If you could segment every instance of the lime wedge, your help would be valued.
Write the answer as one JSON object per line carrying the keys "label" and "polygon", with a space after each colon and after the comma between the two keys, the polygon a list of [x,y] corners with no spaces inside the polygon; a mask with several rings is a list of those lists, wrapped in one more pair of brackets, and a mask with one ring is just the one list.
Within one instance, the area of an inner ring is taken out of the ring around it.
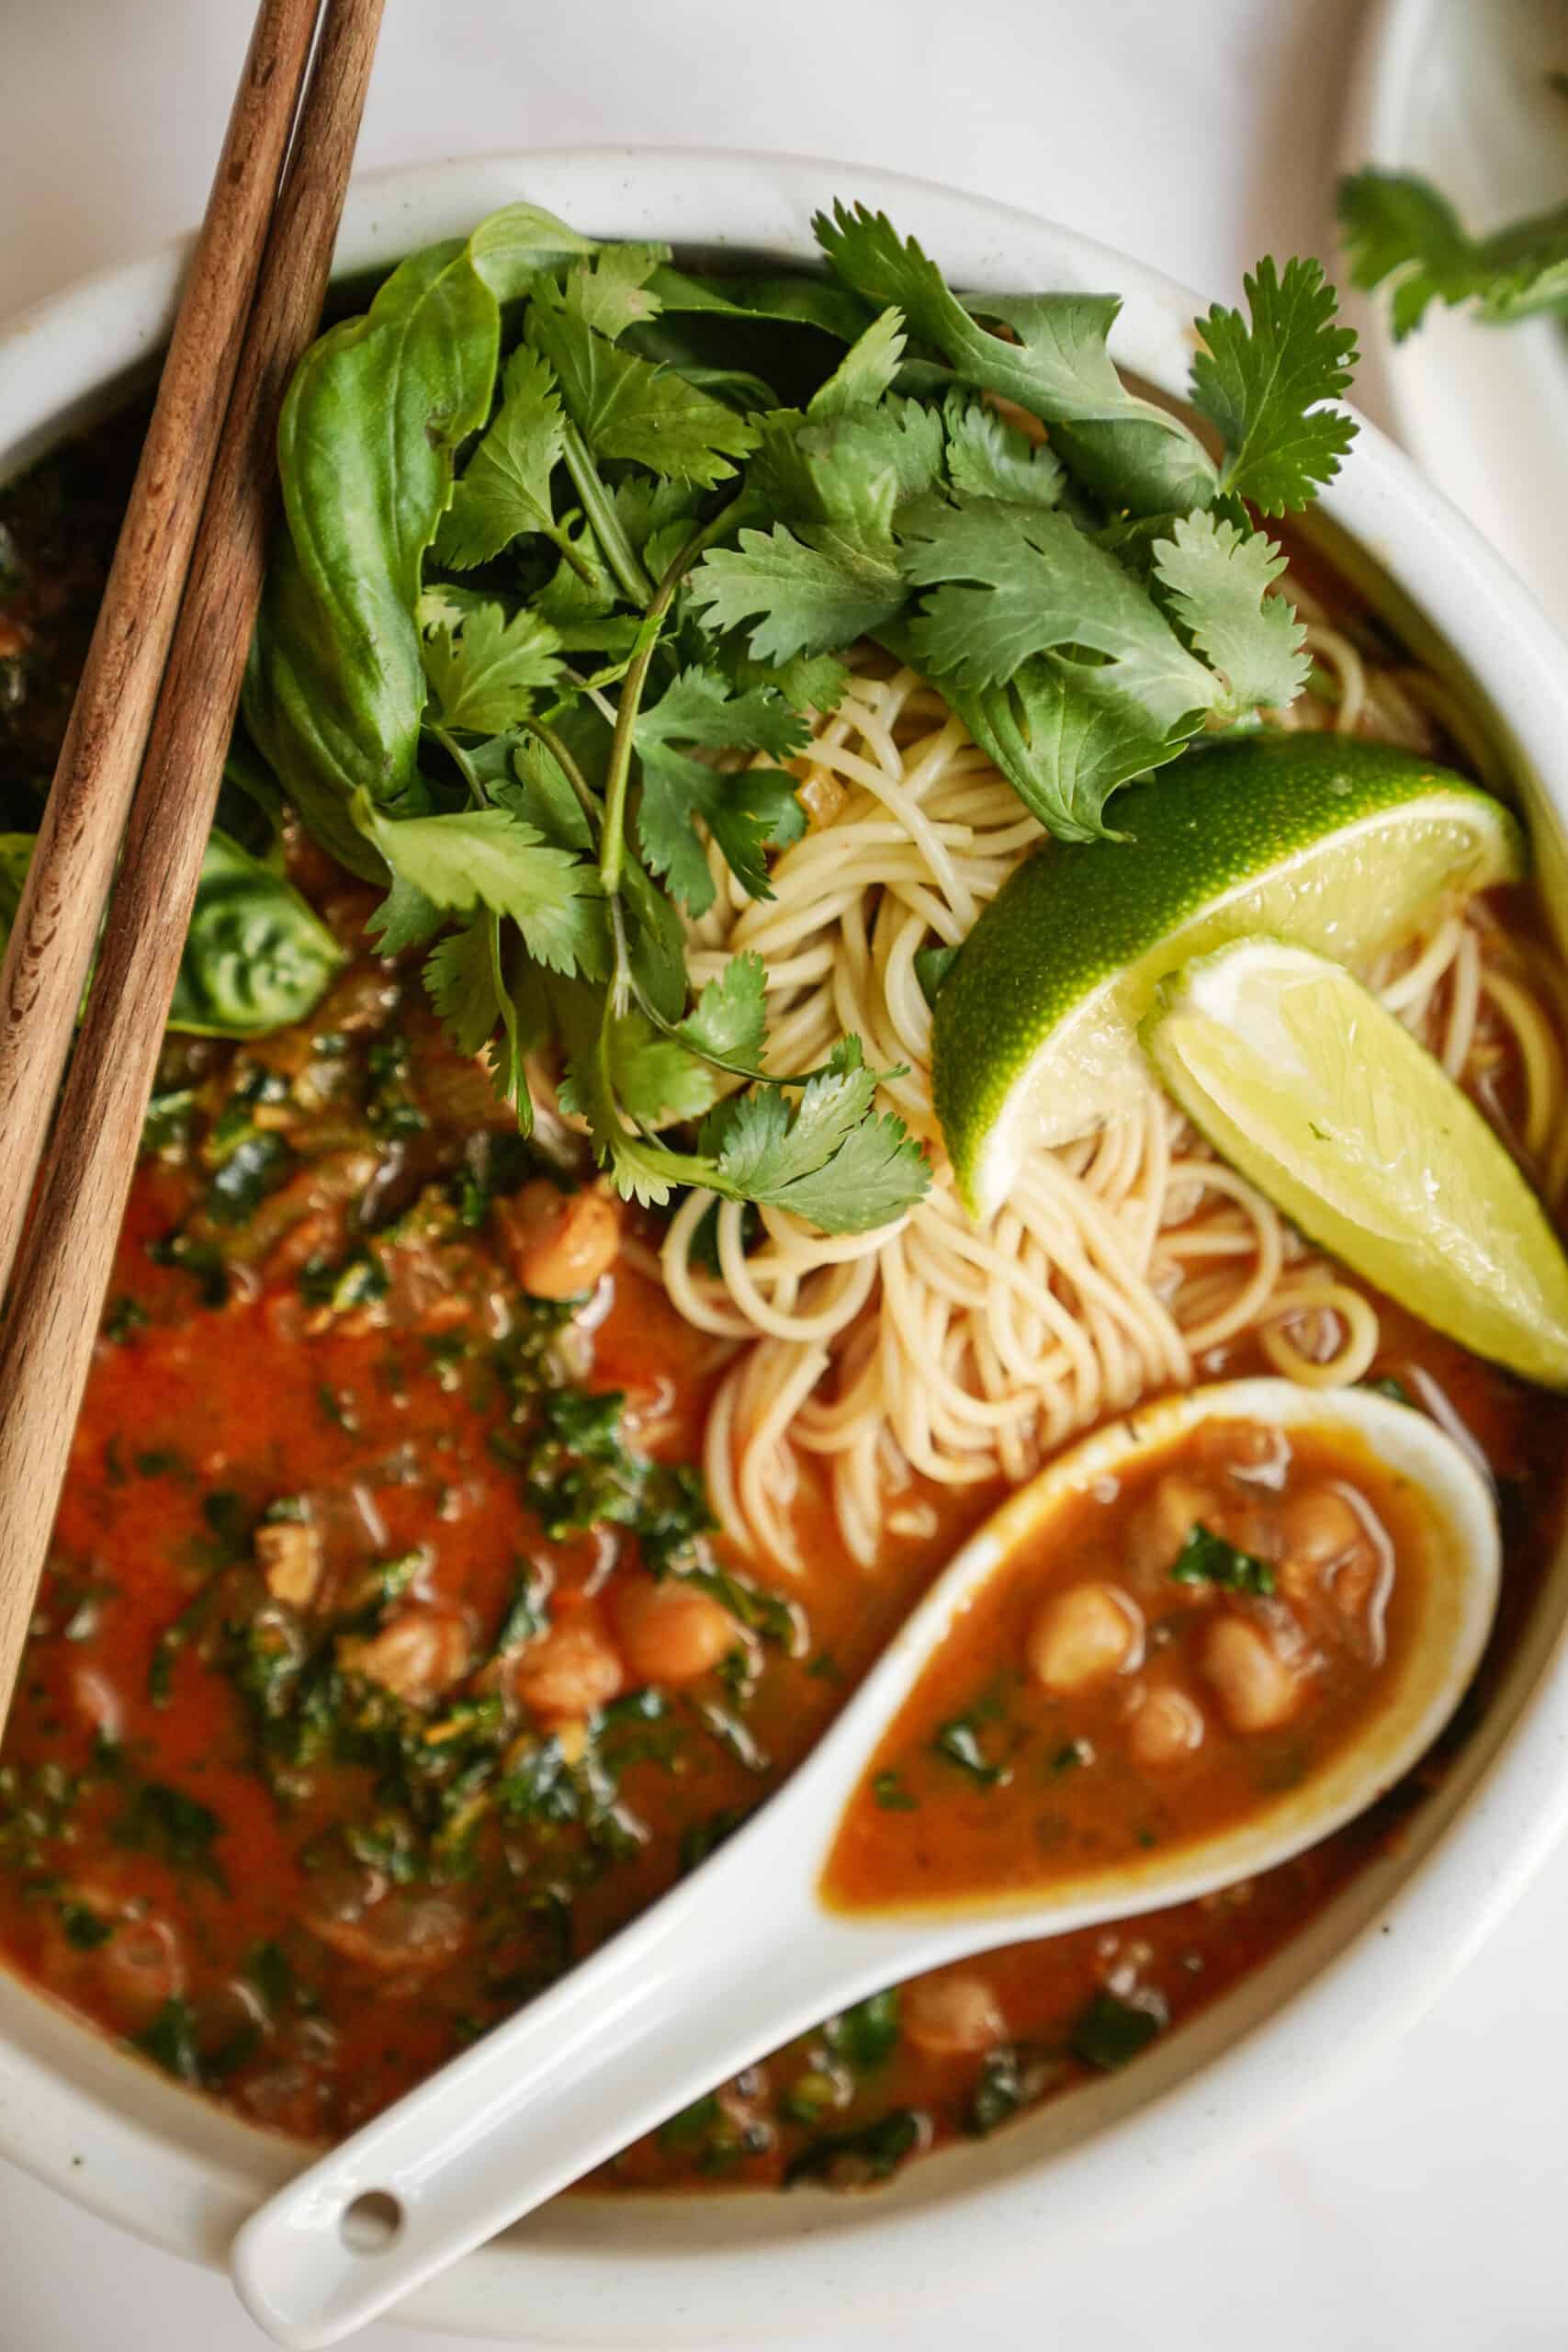
{"label": "lime wedge", "polygon": [[1343,968],[1305,949],[1262,938],[1236,942],[1194,962],[1163,986],[1141,1035],[1165,1085],[1214,1147],[1314,1240],[1435,1329],[1533,1381],[1568,1387],[1568,1261],[1536,1194],[1489,1125],[1430,1054]]}
{"label": "lime wedge", "polygon": [[934,1102],[964,1204],[983,1219],[1005,1202],[1026,1152],[1087,1133],[1133,1099],[1146,1073],[1135,1033],[1162,978],[1192,957],[1236,937],[1265,931],[1353,965],[1411,934],[1445,902],[1522,873],[1526,855],[1519,826],[1500,802],[1450,771],[1382,743],[1267,730],[1202,747],[1117,798],[1111,814],[1125,840],[1046,844],[1012,876],[974,928],[937,998],[931,1052]]}

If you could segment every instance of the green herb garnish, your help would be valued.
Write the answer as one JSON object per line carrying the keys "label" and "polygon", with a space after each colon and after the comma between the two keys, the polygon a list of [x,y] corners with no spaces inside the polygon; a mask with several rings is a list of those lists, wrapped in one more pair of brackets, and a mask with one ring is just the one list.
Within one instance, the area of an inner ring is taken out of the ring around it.
{"label": "green herb garnish", "polygon": [[872,1790],[875,1804],[882,1810],[905,1812],[918,1809],[919,1801],[908,1788],[901,1773],[895,1770],[883,1770],[874,1774],[872,1781]]}
{"label": "green herb garnish", "polygon": [[1025,2092],[1018,2051],[1006,2044],[987,2052],[965,2114],[965,2128],[976,2136],[984,2136],[1014,2115],[1024,2102]]}
{"label": "green herb garnish", "polygon": [[86,1951],[100,1947],[113,1933],[113,1926],[86,1904],[68,1900],[60,1905],[61,1925],[67,1942],[75,1950]]}
{"label": "green herb garnish", "polygon": [[1151,1993],[1134,2004],[1103,1988],[1097,1993],[1074,2024],[1069,2041],[1072,2052],[1083,2064],[1110,2072],[1128,2063],[1155,2039],[1169,2021],[1164,2002]]}
{"label": "green herb garnish", "polygon": [[202,2065],[197,2039],[195,2015],[189,2004],[180,1996],[167,1998],[148,2027],[131,2038],[131,2044],[177,2080],[197,2085],[202,2080]]}
{"label": "green herb garnish", "polygon": [[1568,312],[1568,206],[1520,220],[1480,238],[1468,233],[1448,199],[1431,183],[1413,175],[1367,169],[1342,181],[1338,194],[1339,220],[1355,285],[1370,289],[1391,286],[1393,332],[1400,340],[1418,327],[1431,302],[1473,305],[1476,316],[1487,323],[1506,323],[1538,312]]}
{"label": "green herb garnish", "polygon": [[988,1756],[982,1743],[979,1727],[998,1713],[995,1707],[982,1703],[940,1724],[931,1740],[932,1750],[963,1770],[979,1787],[1005,1786],[1011,1779],[1011,1767]]}
{"label": "green herb garnish", "polygon": [[1198,1521],[1190,1530],[1178,1556],[1168,1572],[1171,1580],[1187,1585],[1205,1584],[1243,1594],[1269,1596],[1275,1590],[1274,1568],[1269,1564],[1231,1544]]}
{"label": "green herb garnish", "polygon": [[899,2039],[899,1995],[896,1986],[868,1997],[827,2021],[822,2032],[829,2049],[859,2075],[879,2066],[890,2056]]}
{"label": "green herb garnish", "polygon": [[783,2178],[786,2187],[807,2178],[828,2180],[832,2186],[852,2186],[888,2178],[906,2159],[930,2142],[931,2121],[920,2110],[900,2106],[860,2128],[823,2135],[808,2143],[788,2164]]}
{"label": "green herb garnish", "polygon": [[228,1882],[211,1849],[222,1825],[214,1811],[179,1789],[154,1781],[140,1782],[111,1834],[118,1844],[152,1854],[173,1867],[192,1870],[226,1892]]}
{"label": "green herb garnish", "polygon": [[[1075,294],[958,299],[918,245],[862,208],[818,219],[827,279],[703,280],[673,268],[658,244],[604,247],[525,204],[394,270],[362,317],[315,345],[289,386],[278,441],[289,521],[275,545],[244,701],[248,732],[310,831],[350,868],[389,888],[375,922],[385,951],[423,950],[429,995],[460,1051],[487,1054],[496,1088],[531,1126],[525,1057],[552,1039],[572,1110],[623,1193],[660,1204],[681,1185],[790,1210],[829,1231],[865,1231],[905,1212],[927,1189],[928,1165],[850,1037],[815,1071],[767,1067],[764,967],[747,955],[695,992],[681,923],[713,902],[715,853],[746,894],[767,896],[770,856],[804,829],[790,763],[848,678],[841,656],[869,634],[926,670],[1044,825],[1067,839],[1104,833],[1108,796],[1172,757],[1197,732],[1292,699],[1306,673],[1299,624],[1271,590],[1282,560],[1249,518],[1303,504],[1335,470],[1352,428],[1339,408],[1351,347],[1315,263],[1262,264],[1247,284],[1248,315],[1215,309],[1202,322],[1191,396],[1223,445],[1217,463],[1186,424],[1127,390],[1107,354],[1115,299]],[[1048,428],[1042,448],[992,404],[1014,401]],[[401,1094],[371,1106],[382,1125],[413,1115]],[[487,1195],[475,1178],[459,1204],[471,1221]]]}

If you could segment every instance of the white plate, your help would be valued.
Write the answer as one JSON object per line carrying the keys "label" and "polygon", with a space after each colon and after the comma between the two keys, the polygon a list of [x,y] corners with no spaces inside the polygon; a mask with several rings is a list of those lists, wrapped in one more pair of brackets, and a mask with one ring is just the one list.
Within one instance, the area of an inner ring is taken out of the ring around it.
{"label": "white plate", "polygon": [[[1568,70],[1568,0],[1380,0],[1363,37],[1343,159],[1347,171],[1370,164],[1416,173],[1434,182],[1477,233],[1568,200],[1568,100],[1547,84],[1548,73]],[[1377,371],[1386,415],[1418,462],[1512,562],[1561,630],[1568,635],[1568,328],[1554,319],[1532,319],[1499,330],[1434,303],[1420,329],[1400,345],[1392,340],[1385,288],[1359,312],[1368,369]]]}

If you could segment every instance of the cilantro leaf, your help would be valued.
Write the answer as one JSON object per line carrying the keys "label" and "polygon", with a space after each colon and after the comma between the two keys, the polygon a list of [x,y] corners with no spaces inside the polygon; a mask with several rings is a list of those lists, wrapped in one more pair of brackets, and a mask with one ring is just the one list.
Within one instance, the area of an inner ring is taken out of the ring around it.
{"label": "cilantro leaf", "polygon": [[1087,689],[1079,668],[1047,654],[1026,662],[1004,685],[969,690],[942,680],[942,689],[975,739],[1010,782],[1021,800],[1050,833],[1066,842],[1113,837],[1102,820],[1105,802],[1119,786],[1175,758],[1184,747],[1185,737],[1156,732],[1133,710]]}
{"label": "cilantro leaf", "polygon": [[1234,524],[1209,512],[1177,519],[1170,537],[1154,548],[1155,571],[1170,595],[1171,610],[1227,687],[1226,699],[1217,707],[1220,716],[1233,719],[1263,706],[1287,706],[1304,684],[1311,661],[1303,650],[1305,628],[1287,599],[1266,593],[1287,567],[1283,555],[1261,532],[1240,532]]}
{"label": "cilantro leaf", "polygon": [[836,653],[891,618],[904,601],[904,585],[895,571],[871,562],[837,534],[813,530],[810,544],[780,523],[769,532],[742,528],[737,549],[711,548],[692,574],[689,592],[694,604],[705,608],[709,626],[723,630],[755,621],[748,640],[753,657],[781,664],[797,656]]}
{"label": "cilantro leaf", "polygon": [[494,797],[557,846],[588,854],[594,844],[588,817],[552,752],[537,738],[529,734],[513,747],[512,778],[493,786]]}
{"label": "cilantro leaf", "polygon": [[423,968],[424,986],[457,1051],[471,1057],[484,1049],[501,1018],[491,953],[491,926],[495,919],[481,909],[468,922],[441,939],[427,956]]}
{"label": "cilantro leaf", "polygon": [[637,722],[637,748],[642,752],[649,742],[690,741],[712,749],[739,748],[765,752],[777,760],[794,756],[806,748],[809,730],[776,693],[763,687],[738,694],[712,669],[690,667],[675,679],[657,704],[641,711]]}
{"label": "cilantro leaf", "polygon": [[552,970],[603,978],[608,970],[601,886],[597,871],[561,849],[543,842],[537,831],[505,808],[494,808],[399,820],[386,819],[360,795],[355,815],[396,875],[412,883],[435,904],[464,913],[479,905],[516,922],[533,957]]}
{"label": "cilantro leaf", "polygon": [[1076,428],[1058,437],[1070,467],[1090,485],[1135,513],[1206,504],[1213,492],[1215,470],[1186,425],[1125,390],[1108,354],[1107,337],[1122,305],[1116,297],[1073,294],[982,298],[976,308],[1011,327],[1018,340],[1012,343],[987,331],[954,295],[914,239],[900,239],[886,215],[836,202],[831,217],[817,215],[813,230],[836,274],[872,303],[898,306],[913,332],[936,346],[968,387],[1007,397],[1051,424]]}
{"label": "cilantro leaf", "polygon": [[848,1037],[836,1045],[826,1069],[807,1082],[793,1113],[775,1087],[726,1102],[705,1123],[701,1142],[716,1158],[717,1191],[788,1210],[830,1232],[865,1232],[893,1220],[925,1194],[930,1172],[919,1147],[896,1115],[873,1115],[877,1077],[864,1068],[859,1040]]}
{"label": "cilantro leaf", "polygon": [[829,655],[796,655],[781,663],[760,662],[747,654],[720,647],[715,653],[736,685],[743,691],[764,685],[775,689],[796,713],[831,713],[842,699],[852,675],[846,663]]}
{"label": "cilantro leaf", "polygon": [[1392,324],[1396,340],[1416,329],[1432,300],[1452,306],[1473,300],[1481,319],[1497,324],[1536,313],[1568,311],[1568,206],[1522,220],[1481,239],[1471,236],[1448,201],[1430,183],[1414,175],[1368,169],[1342,181],[1337,204],[1353,284],[1370,290],[1393,281]]}
{"label": "cilantro leaf", "polygon": [[1292,259],[1280,276],[1267,257],[1244,282],[1250,318],[1216,305],[1197,323],[1205,345],[1192,365],[1192,401],[1220,432],[1227,452],[1221,476],[1221,490],[1251,501],[1265,514],[1279,514],[1309,503],[1317,487],[1332,479],[1355,434],[1354,421],[1331,402],[1348,387],[1357,348],[1353,332],[1338,324],[1336,294],[1316,260]]}
{"label": "cilantro leaf", "polygon": [[670,888],[694,915],[711,906],[716,890],[705,849],[694,827],[700,818],[742,884],[755,897],[770,897],[764,854],[769,846],[797,835],[803,822],[795,797],[795,778],[782,767],[749,767],[728,775],[676,746],[758,750],[779,761],[800,751],[808,738],[804,724],[779,695],[765,688],[737,695],[712,671],[691,669],[679,675],[657,705],[638,715],[633,740],[641,763],[642,797],[637,818],[638,837],[651,868],[669,876]]}
{"label": "cilantro leaf", "polygon": [[708,1124],[704,1146],[716,1148],[721,1170],[744,1195],[761,1198],[758,1183],[765,1183],[770,1199],[777,1190],[819,1171],[874,1106],[876,1076],[865,1068],[859,1039],[845,1039],[836,1046],[828,1066],[803,1089],[793,1115],[781,1092],[772,1087],[726,1102]]}
{"label": "cilantro leaf", "polygon": [[785,1181],[771,1181],[755,1197],[772,1206],[785,1209],[829,1233],[862,1233],[874,1230],[906,1214],[926,1193],[930,1170],[920,1147],[897,1116],[890,1113],[863,1119],[822,1168]]}
{"label": "cilantro leaf", "polygon": [[570,310],[547,284],[541,284],[529,308],[526,338],[554,368],[566,409],[596,458],[631,460],[660,475],[709,488],[735,473],[734,460],[746,456],[756,444],[756,429],[729,407],[691,385],[683,378],[613,344]]}
{"label": "cilantro leaf", "polygon": [[902,313],[894,306],[884,310],[852,345],[833,373],[819,385],[808,402],[808,413],[815,418],[826,418],[875,404],[890,391],[902,363],[907,342]]}
{"label": "cilantro leaf", "polygon": [[868,1231],[901,1214],[926,1193],[930,1172],[923,1155],[896,1116],[872,1114],[876,1080],[862,1069],[858,1040],[845,1040],[836,1048],[828,1070],[807,1084],[793,1115],[776,1087],[723,1103],[705,1120],[697,1152],[677,1152],[626,1127],[620,1115],[598,1024],[598,1000],[578,983],[555,982],[550,998],[566,1049],[570,1084],[562,1103],[586,1117],[597,1150],[622,1193],[648,1205],[663,1206],[677,1185],[694,1185],[727,1197],[789,1207],[830,1233]]}
{"label": "cilantro leaf", "polygon": [[660,294],[647,283],[660,266],[671,260],[668,245],[634,243],[604,246],[592,257],[575,264],[566,277],[565,305],[570,313],[613,341],[633,325],[645,323],[658,316],[663,306]]}
{"label": "cilantro leaf", "polygon": [[732,956],[720,974],[705,985],[693,1012],[677,1025],[677,1034],[696,1053],[723,1064],[738,1062],[756,1068],[761,1061],[764,1048],[766,972],[761,956],[753,951]]}
{"label": "cilantro leaf", "polygon": [[744,1077],[755,1076],[765,1048],[765,970],[760,956],[749,952],[733,957],[720,975],[706,984],[694,1011],[671,1030],[661,1030],[637,1012],[612,1023],[610,1056],[615,1091],[626,1113],[641,1125],[651,1128],[698,1116],[711,1109],[720,1092],[719,1069]]}
{"label": "cilantro leaf", "polygon": [[813,328],[845,344],[852,344],[868,323],[868,313],[852,294],[829,280],[795,274],[769,277],[705,277],[667,266],[657,270],[651,282],[667,313],[710,313],[724,319],[760,320]]}
{"label": "cilantro leaf", "polygon": [[714,1069],[655,1026],[636,1009],[610,1022],[609,1058],[616,1095],[627,1114],[639,1125],[650,1129],[699,1117],[712,1107],[720,1085]]}
{"label": "cilantro leaf", "polygon": [[507,362],[502,404],[458,479],[451,503],[438,528],[434,549],[437,560],[455,569],[468,569],[491,560],[521,535],[554,532],[555,524],[550,493],[551,476],[561,456],[563,424],[559,401],[548,367],[532,348],[521,345]]}
{"label": "cilantro leaf", "polygon": [[627,476],[611,491],[612,504],[626,536],[654,578],[661,578],[696,527],[701,494],[689,484],[638,473]]}
{"label": "cilantro leaf", "polygon": [[423,944],[440,930],[446,920],[444,909],[411,882],[394,874],[388,895],[368,917],[367,927],[380,955],[393,956],[412,946]]}
{"label": "cilantro leaf", "polygon": [[915,584],[940,583],[910,627],[917,660],[930,673],[980,685],[1003,683],[1031,654],[1059,647],[1089,648],[1107,658],[1103,670],[1083,670],[1097,692],[1118,692],[1135,704],[1154,730],[1168,732],[1217,699],[1215,681],[1184,649],[1148,597],[1111,555],[1096,546],[1063,511],[1015,506],[995,499],[962,497],[953,503],[936,497],[919,502],[901,524],[907,574]]}
{"label": "cilantro leaf", "polygon": [[891,529],[897,505],[931,489],[940,478],[945,451],[942,413],[915,400],[892,397],[874,408],[834,415],[820,421],[810,415],[795,437],[818,515],[825,521],[838,526],[870,555],[891,554]]}
{"label": "cilantro leaf", "polygon": [[485,603],[468,611],[458,625],[441,618],[423,639],[423,665],[446,727],[479,735],[496,735],[519,723],[531,710],[537,691],[551,684],[559,674],[558,637],[550,624],[525,606],[509,618],[499,605]]}
{"label": "cilantro leaf", "polygon": [[1046,446],[1032,447],[1025,434],[986,401],[952,393],[943,405],[948,476],[954,489],[973,495],[992,497],[1021,504],[1054,507],[1060,496],[1065,476],[1060,463]]}

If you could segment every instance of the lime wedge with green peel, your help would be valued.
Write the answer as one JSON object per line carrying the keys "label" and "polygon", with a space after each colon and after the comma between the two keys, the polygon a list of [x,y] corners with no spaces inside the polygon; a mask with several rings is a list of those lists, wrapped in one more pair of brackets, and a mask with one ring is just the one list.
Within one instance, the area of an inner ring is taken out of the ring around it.
{"label": "lime wedge with green peel", "polygon": [[1384,744],[1271,729],[1204,746],[1117,797],[1111,814],[1124,838],[1074,844],[1049,842],[1012,876],[973,929],[937,998],[931,1054],[934,1100],[963,1199],[975,1216],[988,1217],[1005,1202],[1026,1152],[1087,1133],[1134,1098],[1146,1072],[1135,1034],[1161,979],[1193,956],[1237,937],[1264,931],[1353,965],[1409,936],[1448,902],[1522,873],[1526,857],[1519,826],[1501,803],[1452,772]]}
{"label": "lime wedge with green peel", "polygon": [[1399,1303],[1475,1353],[1551,1387],[1568,1386],[1568,1261],[1539,1199],[1486,1121],[1430,1054],[1343,968],[1307,950],[1264,937],[1235,943],[1192,963],[1163,985],[1141,1034],[1163,1082],[1211,1144],[1311,1238]]}

